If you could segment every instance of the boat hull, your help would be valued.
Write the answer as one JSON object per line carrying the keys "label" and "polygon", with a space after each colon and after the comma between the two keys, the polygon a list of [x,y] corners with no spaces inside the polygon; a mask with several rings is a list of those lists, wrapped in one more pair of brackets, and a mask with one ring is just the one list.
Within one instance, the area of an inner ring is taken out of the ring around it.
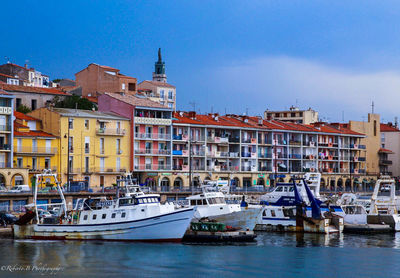
{"label": "boat hull", "polygon": [[240,227],[241,229],[245,229],[254,230],[256,224],[262,212],[262,207],[260,206],[261,207],[251,208],[242,208],[242,210],[233,212],[228,214],[219,215],[211,216],[207,217],[211,220],[214,220],[218,222],[222,223],[228,226],[236,227]]}
{"label": "boat hull", "polygon": [[19,239],[65,240],[98,240],[121,241],[165,241],[176,242],[181,241],[193,217],[194,209],[187,209],[161,215],[154,217],[117,223],[101,224],[74,225],[68,224],[46,224],[14,225],[14,238]]}

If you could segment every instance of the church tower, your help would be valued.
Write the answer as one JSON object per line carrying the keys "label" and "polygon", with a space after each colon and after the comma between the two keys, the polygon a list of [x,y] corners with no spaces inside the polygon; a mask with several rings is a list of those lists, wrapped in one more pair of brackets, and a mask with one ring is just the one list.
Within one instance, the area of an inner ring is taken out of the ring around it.
{"label": "church tower", "polygon": [[162,61],[161,50],[161,48],[159,48],[158,53],[158,60],[155,64],[155,72],[153,72],[153,81],[156,81],[166,83],[167,81],[167,77],[165,73],[165,62]]}

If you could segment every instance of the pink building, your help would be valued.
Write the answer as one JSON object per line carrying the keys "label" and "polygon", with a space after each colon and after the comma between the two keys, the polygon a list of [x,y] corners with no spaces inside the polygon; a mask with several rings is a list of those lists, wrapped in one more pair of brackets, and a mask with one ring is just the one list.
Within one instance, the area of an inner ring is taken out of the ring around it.
{"label": "pink building", "polygon": [[171,135],[172,121],[172,109],[166,107],[158,103],[145,98],[141,98],[136,96],[113,93],[104,93],[98,97],[98,105],[99,111],[106,112],[112,112],[131,119],[131,129],[130,170],[140,172],[159,172],[171,170],[171,149],[172,139]]}

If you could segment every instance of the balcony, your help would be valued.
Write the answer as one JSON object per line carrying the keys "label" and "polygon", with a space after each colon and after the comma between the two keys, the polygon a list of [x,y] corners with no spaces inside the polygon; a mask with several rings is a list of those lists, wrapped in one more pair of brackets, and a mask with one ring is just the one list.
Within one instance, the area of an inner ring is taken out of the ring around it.
{"label": "balcony", "polygon": [[0,132],[10,132],[11,130],[11,126],[9,125],[0,125]]}
{"label": "balcony", "polygon": [[3,144],[1,145],[0,146],[0,151],[10,151],[11,149],[11,145],[9,144]]}
{"label": "balcony", "polygon": [[272,156],[272,153],[258,153],[258,158],[270,158],[271,160]]}
{"label": "balcony", "polygon": [[379,161],[379,165],[392,165],[392,161],[390,160],[380,159]]}
{"label": "balcony", "polygon": [[108,167],[95,167],[91,169],[88,169],[92,172],[99,174],[119,174],[124,173],[126,172],[126,168]]}
{"label": "balcony", "polygon": [[301,145],[301,141],[295,140],[290,140],[289,143],[289,145],[294,146],[300,146]]}
{"label": "balcony", "polygon": [[136,133],[135,135],[135,139],[144,140],[162,140],[167,141],[165,140],[170,140],[171,136],[170,134],[152,133],[153,134],[141,133]]}
{"label": "balcony", "polygon": [[229,152],[229,157],[232,158],[239,158],[239,152]]}
{"label": "balcony", "polygon": [[286,140],[282,140],[274,139],[273,142],[274,145],[287,145],[287,141]]}
{"label": "balcony", "polygon": [[99,135],[119,136],[124,136],[126,132],[125,129],[115,128],[99,128],[97,129],[96,130],[96,134]]}
{"label": "balcony", "polygon": [[29,173],[40,173],[44,171],[42,170],[50,170],[54,172],[57,172],[58,170],[59,169],[55,166],[46,168],[47,167],[36,167],[32,168],[28,165],[27,167],[29,171]]}
{"label": "balcony", "polygon": [[165,170],[167,171],[171,170],[171,166],[169,164],[165,165],[149,164],[138,164],[133,166],[136,171],[161,171]]}
{"label": "balcony", "polygon": [[256,165],[248,166],[242,165],[241,169],[242,171],[253,172],[257,171],[257,167]]}
{"label": "balcony", "polygon": [[316,142],[312,141],[309,141],[302,144],[305,146],[312,147],[316,147]]}
{"label": "balcony", "polygon": [[299,159],[299,161],[302,157],[302,155],[300,154],[289,154],[289,159]]}
{"label": "balcony", "polygon": [[14,148],[14,153],[18,154],[31,155],[39,156],[41,155],[45,156],[54,155],[57,153],[57,148],[35,147],[29,146],[24,147],[22,146],[18,146],[15,150]]}
{"label": "balcony", "polygon": [[240,138],[238,137],[231,136],[228,138],[229,142],[230,143],[240,143]]}
{"label": "balcony", "polygon": [[170,150],[165,150],[147,149],[135,149],[134,153],[140,155],[161,155],[166,156],[164,155],[169,155],[171,154]]}
{"label": "balcony", "polygon": [[244,143],[257,144],[257,139],[255,138],[242,138],[242,143]]}

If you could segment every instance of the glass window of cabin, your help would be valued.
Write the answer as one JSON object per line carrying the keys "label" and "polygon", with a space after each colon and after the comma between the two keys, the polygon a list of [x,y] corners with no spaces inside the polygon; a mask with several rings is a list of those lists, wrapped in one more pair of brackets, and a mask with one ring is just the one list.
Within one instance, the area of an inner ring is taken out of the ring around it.
{"label": "glass window of cabin", "polygon": [[106,219],[106,214],[103,214],[102,217],[102,219]]}
{"label": "glass window of cabin", "polygon": [[278,192],[282,192],[283,191],[283,187],[277,187],[275,191]]}
{"label": "glass window of cabin", "polygon": [[191,206],[195,206],[196,205],[196,201],[194,200],[190,200],[190,202]]}
{"label": "glass window of cabin", "polygon": [[115,218],[116,214],[117,213],[112,213],[111,218]]}
{"label": "glass window of cabin", "polygon": [[274,217],[276,216],[275,211],[276,210],[271,210],[271,216]]}
{"label": "glass window of cabin", "polygon": [[97,215],[95,213],[92,218],[93,218],[94,221],[97,217]]}
{"label": "glass window of cabin", "polygon": [[85,221],[88,219],[88,215],[84,215],[83,221],[84,219]]}
{"label": "glass window of cabin", "polygon": [[263,211],[263,216],[266,216],[266,210]]}
{"label": "glass window of cabin", "polygon": [[143,204],[143,199],[137,199],[139,200],[139,204]]}
{"label": "glass window of cabin", "polygon": [[121,215],[121,218],[125,218],[126,214],[124,211]]}

